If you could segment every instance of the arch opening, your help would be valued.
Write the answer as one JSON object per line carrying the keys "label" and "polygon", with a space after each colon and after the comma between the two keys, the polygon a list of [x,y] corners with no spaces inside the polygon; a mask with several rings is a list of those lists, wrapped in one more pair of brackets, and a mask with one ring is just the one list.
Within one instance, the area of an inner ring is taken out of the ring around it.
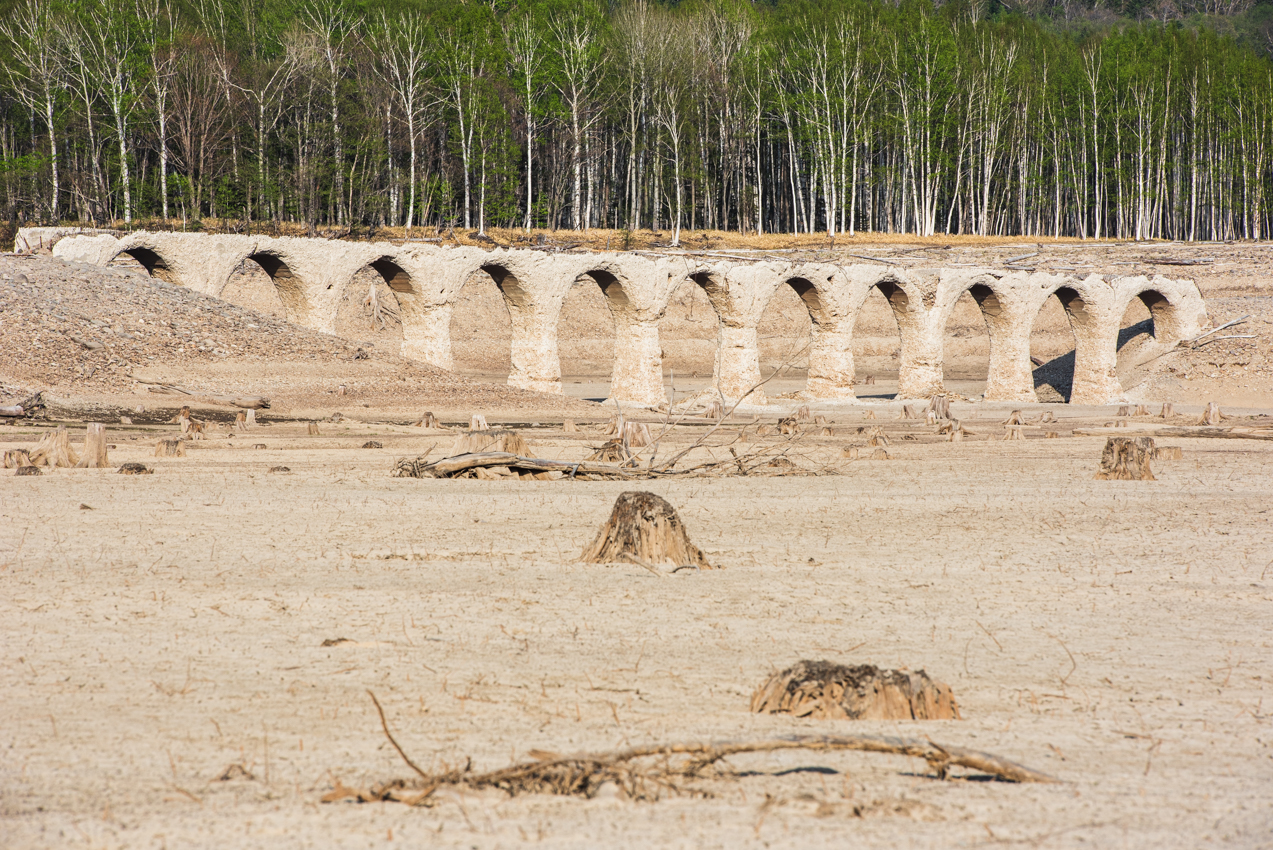
{"label": "arch opening", "polygon": [[600,401],[610,397],[615,358],[615,345],[621,316],[632,309],[632,305],[620,279],[612,273],[599,269],[580,274],[564,298],[558,321],[558,341],[563,387],[567,395]]}
{"label": "arch opening", "polygon": [[1002,306],[996,293],[987,284],[979,283],[971,286],[960,295],[947,317],[943,337],[943,384],[947,390],[970,398],[984,395],[989,375],[990,345],[990,320],[1002,313]]}
{"label": "arch opening", "polygon": [[1072,393],[1076,362],[1076,341],[1075,325],[1087,319],[1086,304],[1078,291],[1069,287],[1061,287],[1047,297],[1037,313],[1031,326],[1030,353],[1034,389],[1040,402],[1057,403],[1069,403]]}
{"label": "arch opening", "polygon": [[814,324],[822,315],[822,304],[815,285],[806,278],[790,278],[777,288],[766,305],[757,326],[759,357],[762,377],[767,377],[779,369],[783,372],[766,385],[767,392],[774,396],[804,390],[807,386]]}
{"label": "arch opening", "polygon": [[710,388],[715,364],[718,333],[718,316],[708,289],[719,294],[719,285],[706,274],[697,274],[682,280],[673,291],[659,321],[659,329],[665,388],[671,398],[672,378],[675,378],[676,395],[679,399],[688,393]]}
{"label": "arch opening", "polygon": [[404,339],[403,332],[404,299],[400,296],[415,292],[409,275],[396,264],[386,258],[381,258],[365,266],[356,273],[345,287],[337,307],[334,331],[336,335],[356,341],[358,345],[400,355]]}
{"label": "arch opening", "polygon": [[855,379],[855,394],[860,398],[892,398],[896,396],[901,362],[901,334],[899,316],[906,313],[909,307],[909,299],[904,289],[894,281],[881,281],[871,286],[855,317],[852,332]]}
{"label": "arch opening", "polygon": [[112,267],[144,270],[150,276],[174,285],[183,285],[162,256],[153,250],[145,247],[136,247],[119,252],[107,265]]}
{"label": "arch opening", "polygon": [[241,306],[291,321],[302,321],[306,314],[306,301],[301,281],[282,258],[274,254],[261,252],[249,255],[238,263],[218,297]]}
{"label": "arch opening", "polygon": [[1121,386],[1126,390],[1145,378],[1145,365],[1162,352],[1165,342],[1164,331],[1172,325],[1174,307],[1162,293],[1155,290],[1144,290],[1132,298],[1121,317],[1116,345],[1117,353],[1116,369]]}
{"label": "arch opening", "polygon": [[523,309],[527,303],[527,295],[516,277],[509,269],[497,264],[485,264],[469,274],[453,302],[449,327],[454,368],[457,372],[479,380],[504,383],[512,372],[512,313]]}

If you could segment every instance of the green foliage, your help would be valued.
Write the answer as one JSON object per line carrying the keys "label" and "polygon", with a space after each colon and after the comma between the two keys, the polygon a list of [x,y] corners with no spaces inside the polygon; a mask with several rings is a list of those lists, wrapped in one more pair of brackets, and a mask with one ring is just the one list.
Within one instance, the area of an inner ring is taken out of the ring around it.
{"label": "green foliage", "polygon": [[[415,220],[432,226],[461,222],[519,225],[528,212],[536,225],[563,226],[586,212],[594,225],[673,227],[681,196],[684,222],[724,228],[917,230],[1220,238],[1267,235],[1273,224],[1273,0],[1260,0],[1230,15],[1203,14],[1194,0],[1125,0],[1112,4],[932,0],[687,0],[646,3],[587,0],[159,0],[0,0],[0,127],[7,146],[0,172],[13,213],[39,218],[57,198],[81,219],[110,217],[122,210],[125,167],[138,216],[156,215],[162,204],[159,152],[168,151],[168,200],[177,215],[401,225],[415,189]],[[408,39],[422,54],[415,120],[408,119],[390,63],[388,38]],[[30,8],[40,8],[52,52],[23,54],[16,24]],[[71,49],[77,40],[120,46],[111,61],[90,66]],[[52,57],[53,95],[41,101],[31,55]],[[418,163],[413,187],[409,163],[414,148]],[[40,110],[53,103],[52,126]]]}

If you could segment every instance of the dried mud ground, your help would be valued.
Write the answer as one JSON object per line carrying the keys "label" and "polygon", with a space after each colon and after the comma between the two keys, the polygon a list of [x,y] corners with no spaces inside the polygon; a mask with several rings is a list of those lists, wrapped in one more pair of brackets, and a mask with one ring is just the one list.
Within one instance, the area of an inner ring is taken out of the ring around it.
{"label": "dried mud ground", "polygon": [[[0,748],[0,846],[23,847],[636,847],[1269,846],[1273,832],[1273,442],[1178,439],[1184,459],[1156,464],[1157,482],[1093,481],[1103,438],[1068,436],[1073,425],[1098,423],[1108,412],[1055,407],[1061,439],[942,443],[894,435],[891,461],[836,461],[856,436],[860,410],[833,417],[837,434],[800,448],[799,464],[839,463],[835,476],[642,481],[677,506],[692,538],[722,570],[657,577],[636,566],[585,566],[575,561],[628,483],[392,479],[394,458],[447,448],[454,435],[395,426],[323,423],[319,438],[287,424],[192,444],[187,458],[151,458],[161,428],[111,426],[112,461],[153,464],[149,477],[82,469],[0,480]],[[648,743],[823,732],[900,734],[989,751],[1055,775],[1058,785],[1019,785],[967,776],[939,782],[920,760],[859,753],[788,752],[732,758],[735,775],[694,783],[706,796],[669,796],[657,802],[445,793],[434,807],[319,802],[336,780],[355,787],[411,773],[384,739],[367,690],[376,692],[403,747],[427,770],[472,759],[476,770],[500,767],[536,748],[561,752]],[[921,669],[953,686],[965,719],[945,722],[813,721],[748,713],[749,694],[770,673],[803,658]],[[542,456],[578,458],[602,438],[544,430],[525,432]],[[1006,411],[985,405],[955,411],[976,434],[994,434]],[[40,428],[0,427],[5,449],[30,444]]]}

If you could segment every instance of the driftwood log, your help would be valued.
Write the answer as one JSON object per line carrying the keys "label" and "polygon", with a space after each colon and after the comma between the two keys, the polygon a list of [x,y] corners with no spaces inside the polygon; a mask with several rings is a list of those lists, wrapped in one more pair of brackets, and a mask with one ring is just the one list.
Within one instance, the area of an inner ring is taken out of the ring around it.
{"label": "driftwood log", "polygon": [[110,466],[107,447],[105,426],[101,423],[91,422],[86,424],[86,438],[83,455],[75,466],[78,468],[106,468]]}
{"label": "driftwood log", "polygon": [[790,668],[774,674],[758,687],[751,699],[751,711],[756,713],[785,714],[816,719],[884,720],[931,720],[960,718],[958,706],[949,685],[935,682],[922,670],[914,673],[880,669],[872,665],[846,666],[824,661],[802,660]]}
{"label": "driftwood log", "polygon": [[609,518],[602,526],[593,542],[584,549],[580,559],[586,563],[632,562],[647,567],[669,563],[675,568],[712,569],[703,553],[691,543],[676,510],[659,495],[643,491],[630,491],[619,494]]}
{"label": "driftwood log", "polygon": [[1153,437],[1125,438],[1111,437],[1107,439],[1102,455],[1100,469],[1096,476],[1097,480],[1156,480],[1150,468],[1150,463],[1155,447]]}
{"label": "driftwood log", "polygon": [[[1238,427],[1205,427],[1170,426],[1159,428],[1135,431],[1139,435],[1158,437],[1235,439],[1245,439],[1273,441],[1273,429],[1258,429]],[[1109,436],[1104,429],[1073,429],[1074,436]]]}
{"label": "driftwood log", "polygon": [[508,452],[485,452],[449,457],[428,464],[423,457],[398,461],[393,473],[393,477],[434,478],[453,478],[469,470],[484,467],[506,467],[515,471],[532,473],[555,472],[571,478],[630,478],[634,473],[612,466],[584,461],[576,462],[560,461],[522,457]]}

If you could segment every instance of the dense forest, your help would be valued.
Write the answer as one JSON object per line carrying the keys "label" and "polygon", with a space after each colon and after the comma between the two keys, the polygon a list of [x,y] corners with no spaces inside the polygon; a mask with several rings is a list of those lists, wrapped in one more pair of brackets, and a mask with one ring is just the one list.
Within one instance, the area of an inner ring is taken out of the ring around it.
{"label": "dense forest", "polygon": [[197,229],[203,220],[282,221],[357,229],[387,226],[667,229],[675,242],[682,229],[847,234],[864,231],[1202,240],[1267,238],[1273,224],[1273,0],[1132,0],[1113,6],[1090,0],[903,0],[896,5],[875,0],[688,0],[684,2],[563,0],[6,0],[0,3],[0,189],[9,221],[152,224],[158,219]]}

